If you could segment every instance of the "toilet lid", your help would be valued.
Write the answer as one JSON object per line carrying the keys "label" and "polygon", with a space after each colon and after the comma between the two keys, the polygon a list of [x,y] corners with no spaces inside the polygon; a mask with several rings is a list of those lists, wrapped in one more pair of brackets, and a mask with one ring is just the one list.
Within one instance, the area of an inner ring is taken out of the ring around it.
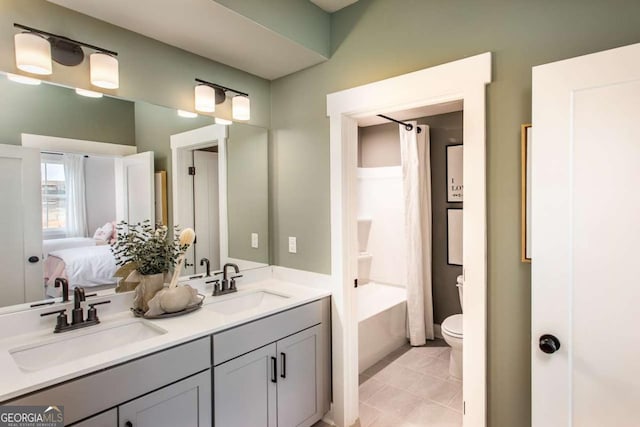
{"label": "toilet lid", "polygon": [[455,337],[463,337],[463,319],[462,314],[458,314],[447,317],[441,325],[442,330],[448,334]]}

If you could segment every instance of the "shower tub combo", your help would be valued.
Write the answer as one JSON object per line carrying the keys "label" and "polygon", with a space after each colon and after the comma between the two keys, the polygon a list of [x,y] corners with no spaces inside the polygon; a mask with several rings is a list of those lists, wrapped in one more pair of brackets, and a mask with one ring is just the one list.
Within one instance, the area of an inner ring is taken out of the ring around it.
{"label": "shower tub combo", "polygon": [[382,359],[387,355],[407,343],[406,332],[406,289],[402,287],[380,284],[372,282],[356,288],[356,295],[358,307],[359,335],[359,374]]}

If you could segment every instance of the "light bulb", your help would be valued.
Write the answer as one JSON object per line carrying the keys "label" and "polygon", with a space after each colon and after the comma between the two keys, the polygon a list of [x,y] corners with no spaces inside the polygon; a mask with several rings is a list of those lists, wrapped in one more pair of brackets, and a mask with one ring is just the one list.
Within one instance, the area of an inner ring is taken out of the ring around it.
{"label": "light bulb", "polygon": [[119,74],[118,61],[115,57],[108,54],[99,52],[90,55],[90,76],[91,84],[95,86],[107,89],[117,89],[119,86]]}

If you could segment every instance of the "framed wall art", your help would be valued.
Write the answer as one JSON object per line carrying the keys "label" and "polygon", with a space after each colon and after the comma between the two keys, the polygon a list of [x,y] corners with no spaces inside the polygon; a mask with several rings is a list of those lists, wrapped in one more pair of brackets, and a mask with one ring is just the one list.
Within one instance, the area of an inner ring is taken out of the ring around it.
{"label": "framed wall art", "polygon": [[451,145],[447,146],[446,154],[447,176],[447,203],[458,202],[463,202],[463,147],[462,143],[457,145]]}
{"label": "framed wall art", "polygon": [[463,210],[459,208],[449,208],[447,211],[447,263],[450,265],[463,265]]}
{"label": "framed wall art", "polygon": [[523,124],[521,127],[521,258],[522,262],[531,262],[531,172],[532,168],[531,161],[532,137],[532,128],[531,124]]}

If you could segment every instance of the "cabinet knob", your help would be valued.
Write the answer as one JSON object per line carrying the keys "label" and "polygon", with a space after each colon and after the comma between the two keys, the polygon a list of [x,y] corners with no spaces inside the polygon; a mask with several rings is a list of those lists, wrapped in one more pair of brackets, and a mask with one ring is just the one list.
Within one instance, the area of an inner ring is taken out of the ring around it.
{"label": "cabinet knob", "polygon": [[125,427],[133,427],[133,423],[130,421],[126,421],[125,423]]}
{"label": "cabinet knob", "polygon": [[39,262],[39,257],[37,256],[31,256],[28,258],[28,262],[32,263],[36,263]]}

